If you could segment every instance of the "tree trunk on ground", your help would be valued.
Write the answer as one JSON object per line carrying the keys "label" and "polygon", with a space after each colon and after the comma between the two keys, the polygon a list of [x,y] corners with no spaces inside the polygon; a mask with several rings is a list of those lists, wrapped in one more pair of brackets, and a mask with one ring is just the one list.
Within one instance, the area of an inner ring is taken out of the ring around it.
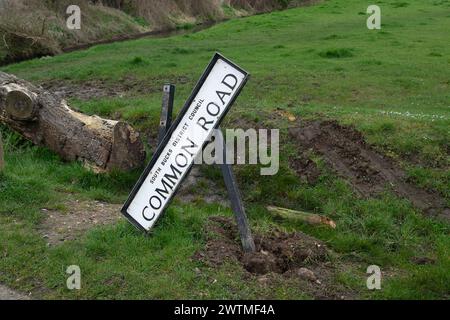
{"label": "tree trunk on ground", "polygon": [[145,159],[145,151],[138,132],[125,122],[104,119],[97,116],[88,116],[70,109],[66,102],[37,86],[8,74],[0,72],[0,120],[14,130],[37,145],[45,146],[57,153],[64,159],[69,161],[79,160],[96,171],[109,171],[115,168],[121,170],[130,170],[142,166]]}

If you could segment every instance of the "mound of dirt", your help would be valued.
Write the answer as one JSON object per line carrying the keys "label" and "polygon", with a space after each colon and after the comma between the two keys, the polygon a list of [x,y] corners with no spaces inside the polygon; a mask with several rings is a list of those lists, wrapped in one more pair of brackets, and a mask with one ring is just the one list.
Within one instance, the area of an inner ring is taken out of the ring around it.
{"label": "mound of dirt", "polygon": [[[319,154],[325,159],[329,166],[350,183],[354,189],[364,196],[375,196],[387,188],[392,190],[399,196],[409,199],[413,205],[428,215],[435,217],[439,217],[450,220],[450,211],[440,194],[423,190],[408,182],[405,172],[390,158],[379,153],[366,143],[361,133],[351,126],[344,126],[334,121],[314,121],[312,122],[302,122],[298,126],[289,128],[289,134],[297,142],[300,154],[306,154],[310,150]],[[302,171],[314,170],[313,177],[317,174],[314,167],[302,160],[299,165],[294,162],[294,168],[301,175],[308,175]]]}
{"label": "mound of dirt", "polygon": [[296,172],[300,179],[305,181],[312,185],[316,184],[321,173],[315,162],[308,158],[308,156],[304,154],[299,154],[297,157],[289,159],[289,163],[291,168]]}
{"label": "mound of dirt", "polygon": [[237,227],[232,218],[218,216],[210,217],[206,225],[206,234],[207,242],[204,249],[195,253],[193,259],[201,262],[210,268],[217,268],[228,262],[239,263],[246,272],[243,281],[257,281],[260,285],[278,287],[280,281],[299,288],[317,299],[346,299],[354,297],[356,293],[335,282],[337,272],[351,269],[350,265],[345,266],[339,262],[330,260],[331,252],[323,242],[300,232],[288,233],[277,230],[266,234],[254,234],[256,253],[244,253],[241,248],[241,244],[237,231]]}
{"label": "mound of dirt", "polygon": [[210,217],[207,227],[207,242],[205,250],[196,253],[194,257],[206,263],[211,266],[218,266],[228,260],[238,261],[249,273],[262,275],[269,273],[283,273],[320,262],[326,261],[328,251],[325,245],[320,241],[300,232],[297,232],[289,234],[281,231],[276,231],[267,235],[254,234],[254,238],[256,247],[256,252],[252,253],[244,253],[241,248],[236,224],[230,218],[217,216],[218,217]]}

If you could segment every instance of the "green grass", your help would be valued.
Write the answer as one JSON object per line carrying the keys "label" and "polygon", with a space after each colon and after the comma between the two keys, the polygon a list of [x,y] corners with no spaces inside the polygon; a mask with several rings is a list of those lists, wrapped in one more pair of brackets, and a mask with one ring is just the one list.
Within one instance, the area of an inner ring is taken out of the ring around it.
{"label": "green grass", "polygon": [[[450,109],[450,46],[448,40],[450,1],[386,1],[382,2],[382,29],[368,31],[366,25],[365,4],[355,0],[333,0],[312,6],[233,20],[194,34],[161,39],[146,39],[93,47],[87,50],[8,66],[1,69],[32,81],[55,80],[81,82],[99,78],[112,83],[131,76],[155,89],[170,81],[177,85],[175,105],[178,111],[214,52],[219,51],[250,72],[252,77],[223,125],[232,127],[235,120],[241,118],[271,125],[270,113],[278,107],[304,118],[332,118],[346,124],[354,124],[377,148],[395,158],[403,165],[410,179],[420,186],[437,190],[450,202],[449,146]],[[79,164],[62,162],[49,151],[29,145],[7,130],[2,129],[6,143],[6,168],[0,179],[0,274],[0,281],[21,290],[38,290],[44,297],[88,298],[311,298],[309,293],[289,283],[277,282],[271,287],[264,287],[255,279],[247,279],[238,265],[229,264],[219,269],[209,269],[189,258],[205,244],[202,229],[209,215],[231,215],[230,211],[219,206],[201,204],[185,205],[175,201],[150,237],[144,237],[125,221],[109,227],[96,227],[80,240],[68,242],[57,248],[47,248],[37,230],[44,214],[39,209],[62,205],[68,191],[78,197],[122,202],[140,173],[99,175],[87,171]],[[286,159],[297,151],[289,142],[282,145],[281,170],[275,177],[260,177],[255,166],[236,167],[236,171],[253,229],[264,232],[277,226],[289,230],[301,230],[326,242],[339,256],[343,263],[355,265],[354,269],[338,275],[336,281],[355,289],[361,298],[448,299],[450,290],[450,260],[449,225],[425,217],[407,201],[387,193],[378,198],[359,199],[346,184],[326,169],[321,159],[316,159],[324,172],[316,185],[302,184],[288,167]],[[144,94],[87,101],[72,100],[71,104],[87,113],[108,116],[118,113],[139,129],[156,131],[161,97],[159,90],[150,90]],[[274,220],[263,208],[268,204],[277,205],[323,213],[335,220],[338,226],[335,231]],[[365,267],[377,263],[386,273],[379,292],[365,290]],[[72,264],[79,264],[83,273],[83,289],[74,293],[65,289],[65,268]],[[435,264],[420,266],[411,263],[411,257],[426,256],[435,259]],[[221,180],[215,168],[202,168],[211,179]],[[287,122],[276,122],[285,137]],[[193,270],[197,267],[203,272],[199,275]]]}

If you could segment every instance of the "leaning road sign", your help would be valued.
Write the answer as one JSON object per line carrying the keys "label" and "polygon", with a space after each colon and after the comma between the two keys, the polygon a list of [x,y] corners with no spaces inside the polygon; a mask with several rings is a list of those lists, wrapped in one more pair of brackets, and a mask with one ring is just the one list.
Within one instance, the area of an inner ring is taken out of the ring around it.
{"label": "leaning road sign", "polygon": [[193,164],[196,156],[202,151],[212,134],[228,111],[248,79],[248,73],[221,55],[216,53],[206,69],[180,113],[157,148],[154,155],[133,189],[121,212],[138,228],[145,231],[149,231],[164,211]]}

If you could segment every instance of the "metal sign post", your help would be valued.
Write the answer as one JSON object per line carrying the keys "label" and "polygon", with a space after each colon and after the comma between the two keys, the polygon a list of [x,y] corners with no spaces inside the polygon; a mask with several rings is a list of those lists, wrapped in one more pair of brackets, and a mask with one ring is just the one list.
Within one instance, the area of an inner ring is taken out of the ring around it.
{"label": "metal sign post", "polygon": [[255,246],[253,238],[251,232],[238,186],[231,165],[226,163],[227,156],[226,155],[226,145],[224,140],[222,131],[219,129],[218,139],[220,139],[223,147],[223,155],[224,163],[220,164],[221,170],[231,203],[233,212],[234,212],[240,236],[243,248],[245,252],[255,252]]}
{"label": "metal sign post", "polygon": [[171,85],[172,84],[168,84],[163,87],[163,94],[162,109],[161,113],[159,130],[158,137],[158,145],[161,143],[166,133],[171,126],[174,98],[175,90],[175,86]]}
{"label": "metal sign post", "polygon": [[[243,249],[246,252],[255,252],[255,246],[241,196],[231,165],[224,162],[220,166],[231,204],[233,212],[234,212]],[[172,118],[173,104],[173,99],[175,90],[175,86],[169,84],[164,86],[163,91],[163,98],[159,133],[158,144],[162,143],[162,138],[170,127],[170,119]],[[223,159],[227,160],[226,151],[226,146],[222,132],[219,127],[217,139],[220,139],[219,145],[223,145]],[[170,99],[166,98],[169,96],[173,97]]]}
{"label": "metal sign post", "polygon": [[[151,161],[142,174],[123,207],[122,212],[130,222],[140,229],[148,232],[162,214],[191,168],[197,155],[204,149],[215,129],[219,127],[220,123],[239,94],[248,79],[248,73],[229,60],[216,53],[200,79],[174,123],[169,127],[172,115],[174,87],[170,85],[164,87],[163,105],[162,109],[159,134],[160,142]],[[234,190],[229,189],[230,197],[236,200],[233,204],[235,211],[244,248],[247,251],[254,251],[254,245],[234,178],[229,167],[227,170],[223,170],[227,186]]]}

